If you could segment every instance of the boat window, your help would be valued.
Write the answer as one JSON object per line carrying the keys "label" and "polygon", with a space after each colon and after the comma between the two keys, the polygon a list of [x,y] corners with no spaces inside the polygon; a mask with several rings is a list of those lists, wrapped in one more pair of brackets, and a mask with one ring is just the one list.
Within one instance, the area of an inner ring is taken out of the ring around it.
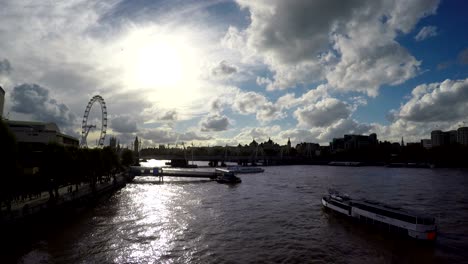
{"label": "boat window", "polygon": [[381,215],[389,217],[403,221],[414,224],[416,223],[416,219],[415,217],[399,213],[397,213],[374,207],[358,203],[355,203],[354,206],[361,209],[371,212]]}
{"label": "boat window", "polygon": [[418,217],[418,224],[431,225],[433,225],[435,223],[435,219],[434,218],[426,217]]}
{"label": "boat window", "polygon": [[331,201],[327,201],[331,204],[334,205],[343,209],[348,210],[350,207],[346,205],[344,205],[340,203],[338,203],[334,201],[330,200]]}

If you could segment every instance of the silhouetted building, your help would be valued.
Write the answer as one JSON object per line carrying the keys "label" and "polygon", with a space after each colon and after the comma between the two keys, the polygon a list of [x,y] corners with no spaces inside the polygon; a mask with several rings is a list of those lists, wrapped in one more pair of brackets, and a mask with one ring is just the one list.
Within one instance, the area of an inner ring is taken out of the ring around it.
{"label": "silhouetted building", "polygon": [[431,137],[432,147],[436,147],[441,146],[446,144],[445,141],[445,139],[443,131],[439,130],[435,130],[431,132]]}
{"label": "silhouetted building", "polygon": [[291,151],[291,142],[289,137],[286,145],[284,148],[286,156],[287,155],[289,155]]}
{"label": "silhouetted building", "polygon": [[440,130],[435,130],[431,132],[431,135],[432,147],[436,147],[446,145],[452,144],[456,144],[458,141],[458,132],[455,130],[448,131],[444,132]]}
{"label": "silhouetted building", "polygon": [[279,153],[281,148],[279,145],[280,144],[274,143],[269,137],[269,140],[260,144],[259,147],[261,147],[266,155],[274,155],[275,153]]}
{"label": "silhouetted building", "polygon": [[304,156],[308,157],[320,155],[320,145],[316,143],[310,143],[304,142],[296,145],[296,150],[299,155]]}
{"label": "silhouetted building", "polygon": [[432,140],[430,139],[422,139],[421,142],[421,146],[426,149],[428,149],[432,148]]}
{"label": "silhouetted building", "polygon": [[456,144],[457,142],[457,132],[456,130],[453,130],[449,131],[443,133],[446,135],[448,142],[448,144]]}
{"label": "silhouetted building", "polygon": [[61,133],[58,127],[55,123],[36,122],[28,121],[18,121],[6,120],[5,122],[8,126],[11,131],[15,136],[17,142],[22,143],[37,143],[41,144],[56,143],[67,146],[79,146],[79,140],[71,136]]}
{"label": "silhouetted building", "polygon": [[113,136],[111,136],[109,141],[109,145],[111,149],[116,150],[117,148],[117,138]]}
{"label": "silhouetted building", "polygon": [[421,143],[419,142],[407,142],[405,146],[411,148],[417,147],[421,147]]}
{"label": "silhouetted building", "polygon": [[330,142],[330,147],[331,151],[335,152],[337,151],[344,150],[344,138],[333,138],[332,142]]}
{"label": "silhouetted building", "polygon": [[344,138],[334,138],[332,142],[330,143],[331,151],[347,150],[364,148],[378,144],[377,136],[374,132],[368,136],[364,135],[344,135]]}
{"label": "silhouetted building", "polygon": [[139,147],[140,143],[137,136],[136,137],[134,143],[134,152],[137,153],[139,152]]}
{"label": "silhouetted building", "polygon": [[258,144],[253,138],[253,141],[248,145],[251,147],[252,147],[256,148],[258,145]]}
{"label": "silhouetted building", "polygon": [[463,145],[468,146],[468,127],[459,127],[457,131],[457,141],[458,143]]}
{"label": "silhouetted building", "polygon": [[4,102],[5,92],[1,86],[0,87],[0,119],[3,119],[3,114]]}

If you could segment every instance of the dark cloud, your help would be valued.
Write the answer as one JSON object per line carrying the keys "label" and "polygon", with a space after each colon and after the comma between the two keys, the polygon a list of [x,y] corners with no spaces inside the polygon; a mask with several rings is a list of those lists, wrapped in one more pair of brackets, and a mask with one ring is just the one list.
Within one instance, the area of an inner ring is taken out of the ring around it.
{"label": "dark cloud", "polygon": [[201,121],[200,123],[200,127],[201,131],[205,132],[214,131],[222,131],[227,130],[227,129],[230,124],[229,118],[225,116],[215,115],[210,115],[212,116],[208,116]]}
{"label": "dark cloud", "polygon": [[212,74],[215,76],[227,76],[235,73],[238,71],[236,67],[232,65],[228,64],[229,63],[225,61],[221,61],[216,67],[212,69]]}
{"label": "dark cloud", "polygon": [[76,117],[65,104],[59,102],[55,99],[49,97],[49,90],[36,84],[23,84],[13,88],[11,96],[12,100],[12,111],[23,114],[29,114],[35,121],[54,122],[62,129],[66,129],[71,127],[76,119]]}
{"label": "dark cloud", "polygon": [[111,121],[111,128],[115,131],[121,133],[132,133],[137,132],[137,128],[136,121],[131,118],[132,117],[126,116],[120,116],[113,118]]}
{"label": "dark cloud", "polygon": [[9,61],[10,60],[4,59],[2,60],[0,60],[0,75],[5,74],[5,75],[11,73],[11,72],[13,69]]}
{"label": "dark cloud", "polygon": [[67,93],[71,91],[79,91],[83,93],[89,93],[98,89],[102,89],[100,80],[96,78],[96,75],[103,77],[104,73],[97,73],[95,68],[94,70],[91,66],[82,64],[74,63],[70,63],[68,64],[62,63],[59,68],[55,68],[51,65],[49,69],[43,74],[38,81],[48,87],[60,87],[59,92]]}
{"label": "dark cloud", "polygon": [[418,74],[420,62],[395,40],[399,33],[408,34],[422,17],[435,13],[438,4],[438,0],[386,1],[358,0],[343,1],[337,0],[321,1],[299,0],[290,1],[274,0],[237,0],[241,7],[249,10],[251,24],[243,31],[231,26],[222,42],[229,47],[234,47],[246,57],[254,56],[264,61],[273,74],[272,78],[260,78],[258,83],[265,84],[269,90],[291,88],[316,82],[326,80],[333,86],[339,89],[364,92],[375,97],[381,84],[397,85]]}

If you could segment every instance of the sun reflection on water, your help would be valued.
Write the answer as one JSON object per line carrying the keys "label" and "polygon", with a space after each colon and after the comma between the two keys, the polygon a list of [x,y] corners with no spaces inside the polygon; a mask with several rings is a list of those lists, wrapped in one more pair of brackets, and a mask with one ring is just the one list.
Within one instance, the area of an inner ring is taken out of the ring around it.
{"label": "sun reflection on water", "polygon": [[[172,253],[179,236],[181,238],[188,228],[188,222],[192,218],[186,208],[178,204],[182,198],[186,193],[183,186],[175,184],[160,184],[154,183],[151,177],[142,177],[137,180],[144,182],[148,180],[149,182],[142,184],[131,184],[128,188],[137,189],[131,191],[134,195],[130,196],[130,201],[127,201],[134,209],[126,214],[126,219],[119,220],[127,223],[127,225],[133,225],[118,231],[127,245],[124,250],[120,250],[113,262],[157,262],[163,259],[168,260]],[[153,166],[160,161],[149,160],[145,166]]]}

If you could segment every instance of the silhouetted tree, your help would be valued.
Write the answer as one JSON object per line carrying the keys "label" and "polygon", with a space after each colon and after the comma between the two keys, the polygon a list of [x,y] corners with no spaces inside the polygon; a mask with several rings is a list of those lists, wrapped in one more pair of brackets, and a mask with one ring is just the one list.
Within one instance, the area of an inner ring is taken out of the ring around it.
{"label": "silhouetted tree", "polygon": [[132,151],[128,149],[124,149],[122,153],[122,157],[121,162],[122,166],[127,167],[134,163],[134,155],[133,151]]}
{"label": "silhouetted tree", "polygon": [[6,204],[8,212],[11,208],[11,202],[15,193],[17,193],[19,187],[18,185],[17,178],[19,167],[17,160],[17,149],[16,140],[14,136],[8,128],[6,124],[1,120],[0,121],[0,167],[2,171],[0,179],[0,209],[1,207],[2,201]]}

